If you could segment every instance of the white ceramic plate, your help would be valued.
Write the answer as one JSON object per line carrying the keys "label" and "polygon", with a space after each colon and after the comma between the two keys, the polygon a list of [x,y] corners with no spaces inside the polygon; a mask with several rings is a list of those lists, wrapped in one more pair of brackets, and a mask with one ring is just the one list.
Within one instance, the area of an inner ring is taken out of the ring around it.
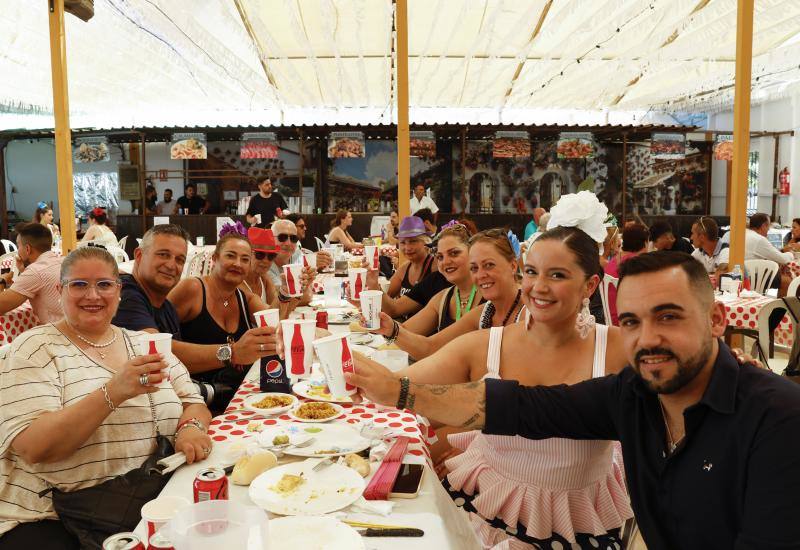
{"label": "white ceramic plate", "polygon": [[[269,392],[265,393],[259,393],[250,395],[245,398],[243,404],[243,408],[262,415],[271,415],[280,414],[293,408],[297,405],[298,400],[294,395],[274,392]],[[291,398],[292,402],[288,405],[279,407],[265,408],[256,407],[254,404],[268,396],[285,396]]]}
{"label": "white ceramic plate", "polygon": [[292,386],[292,389],[295,394],[312,400],[334,403],[352,403],[351,396],[333,396],[327,392],[324,380],[312,379],[308,379],[299,381]]}
{"label": "white ceramic plate", "polygon": [[[283,515],[316,515],[330,513],[348,506],[360,497],[365,487],[365,481],[355,470],[338,464],[329,465],[315,472],[310,465],[304,461],[291,463],[268,470],[257,477],[250,485],[249,496],[256,505],[272,513]],[[306,481],[289,494],[281,494],[274,489],[284,474],[299,475],[302,473]],[[288,548],[296,548],[296,546],[284,546]]]}
{"label": "white ceramic plate", "polygon": [[[356,453],[369,448],[370,444],[369,440],[361,436],[357,430],[346,424],[319,424],[311,426],[297,426],[292,433],[288,433],[291,443],[300,442],[310,436],[314,438],[313,442],[306,446],[299,448],[287,448],[284,454],[310,458],[331,457],[343,456],[352,453]],[[272,438],[264,439],[271,444]]]}
{"label": "white ceramic plate", "polygon": [[315,517],[299,516],[290,516],[272,519],[269,523],[270,538],[274,549],[286,548],[310,550],[365,550],[365,544],[356,530],[340,521],[330,517],[319,516]]}
{"label": "white ceramic plate", "polygon": [[326,418],[322,419],[309,419],[303,418],[296,416],[295,412],[298,407],[287,412],[287,415],[291,417],[294,420],[302,422],[311,423],[316,423],[327,422],[334,419],[338,417],[342,414],[343,410],[340,406],[334,403],[327,403],[336,410],[336,414]]}

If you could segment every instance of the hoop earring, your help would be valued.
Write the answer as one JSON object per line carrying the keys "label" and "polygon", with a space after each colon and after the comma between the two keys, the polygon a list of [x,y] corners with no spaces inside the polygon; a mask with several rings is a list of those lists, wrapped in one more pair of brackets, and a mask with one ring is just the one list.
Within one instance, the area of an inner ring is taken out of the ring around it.
{"label": "hoop earring", "polygon": [[595,327],[595,318],[591,313],[589,309],[589,298],[584,298],[582,302],[582,307],[577,316],[576,321],[576,328],[581,338],[583,339],[587,338],[588,334]]}
{"label": "hoop earring", "polygon": [[529,310],[526,307],[525,314],[525,325],[526,331],[530,331],[533,325],[533,318]]}

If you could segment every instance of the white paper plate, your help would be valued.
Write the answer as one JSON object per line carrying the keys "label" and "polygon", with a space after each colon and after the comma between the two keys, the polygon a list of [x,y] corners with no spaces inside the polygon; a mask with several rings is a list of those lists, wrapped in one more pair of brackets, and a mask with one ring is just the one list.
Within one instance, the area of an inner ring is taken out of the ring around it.
{"label": "white paper plate", "polygon": [[[295,449],[289,448],[285,450],[285,454],[309,458],[332,457],[342,456],[353,453],[357,453],[370,447],[370,441],[359,434],[358,430],[346,424],[320,424],[313,426],[297,426],[290,432],[283,430],[290,438],[291,443],[301,442],[310,436],[314,438],[313,442],[307,446]],[[271,445],[272,439],[277,432],[273,436],[263,439]]]}
{"label": "white paper plate", "polygon": [[334,403],[327,403],[336,410],[336,414],[324,419],[307,419],[296,416],[295,413],[296,408],[291,410],[287,412],[287,415],[293,419],[300,422],[311,423],[318,423],[327,422],[334,419],[339,417],[343,413],[343,408],[338,405]]}
{"label": "white paper plate", "polygon": [[312,437],[315,437],[319,431],[317,427],[287,424],[276,426],[265,426],[257,435],[258,444],[262,447],[268,449],[274,447],[273,440],[276,436],[285,435],[289,437],[289,444],[296,445],[301,443]]}
{"label": "white paper plate", "polygon": [[352,344],[363,345],[368,345],[374,341],[376,337],[372,334],[368,333],[353,333],[349,335],[349,340]]}
{"label": "white paper plate", "polygon": [[[283,515],[316,515],[330,513],[348,506],[360,497],[365,487],[365,481],[355,470],[338,464],[328,465],[315,473],[305,461],[291,463],[268,470],[257,477],[250,485],[249,496],[256,505],[272,513]],[[289,495],[283,495],[273,490],[284,474],[301,475],[307,480]],[[290,545],[281,547],[296,548]]]}
{"label": "white paper plate", "polygon": [[315,517],[300,516],[273,518],[269,523],[269,532],[272,543],[271,547],[275,549],[287,548],[309,550],[364,550],[365,546],[361,537],[356,530],[340,521],[330,517],[319,516]]}
{"label": "white paper plate", "polygon": [[[272,392],[268,392],[266,393],[260,393],[249,395],[244,399],[243,408],[257,413],[263,415],[273,415],[282,413],[295,407],[299,400],[293,395],[284,393]],[[270,408],[260,408],[253,405],[270,395],[279,396],[286,396],[291,398],[292,402],[286,406]]]}
{"label": "white paper plate", "polygon": [[334,403],[352,403],[351,396],[333,396],[329,393],[324,392],[326,385],[324,380],[314,379],[300,380],[291,387],[295,394],[312,400]]}

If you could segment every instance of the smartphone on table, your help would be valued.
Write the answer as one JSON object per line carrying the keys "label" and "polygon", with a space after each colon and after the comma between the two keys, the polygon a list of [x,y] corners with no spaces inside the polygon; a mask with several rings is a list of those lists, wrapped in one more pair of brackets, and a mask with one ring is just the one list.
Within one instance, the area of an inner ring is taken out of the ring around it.
{"label": "smartphone on table", "polygon": [[424,472],[424,466],[420,464],[407,464],[403,463],[401,467],[400,471],[388,497],[405,498],[414,498],[418,495],[421,485],[422,479]]}

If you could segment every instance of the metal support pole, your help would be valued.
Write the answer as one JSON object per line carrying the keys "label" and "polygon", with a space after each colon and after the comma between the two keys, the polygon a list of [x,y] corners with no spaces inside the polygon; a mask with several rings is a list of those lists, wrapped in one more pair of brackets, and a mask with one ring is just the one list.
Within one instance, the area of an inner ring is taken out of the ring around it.
{"label": "metal support pole", "polygon": [[737,0],[737,29],[734,107],[734,151],[732,167],[732,177],[730,209],[731,231],[729,265],[743,265],[748,183],[748,172],[751,82],[752,45],[754,0]]}
{"label": "metal support pole", "polygon": [[64,0],[49,0],[49,24],[51,63],[55,128],[54,132],[55,142],[57,182],[59,205],[59,220],[61,225],[62,243],[62,251],[65,256],[76,247],[76,233],[72,163],[72,152],[68,94],[66,46],[64,20]]}

